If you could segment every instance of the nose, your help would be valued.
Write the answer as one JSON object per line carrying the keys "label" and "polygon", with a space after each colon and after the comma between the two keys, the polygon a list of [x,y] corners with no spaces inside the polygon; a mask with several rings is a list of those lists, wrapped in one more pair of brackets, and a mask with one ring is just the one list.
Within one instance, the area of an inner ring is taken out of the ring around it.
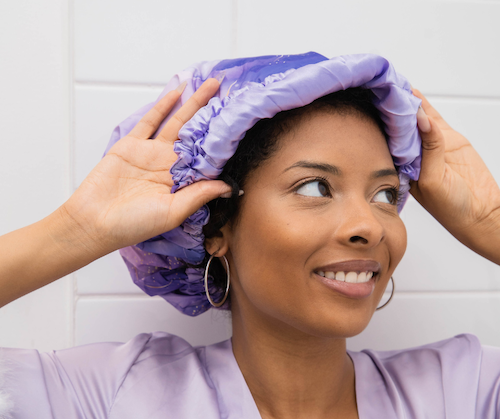
{"label": "nose", "polygon": [[342,244],[353,247],[368,248],[376,246],[384,240],[385,235],[385,231],[384,227],[375,215],[370,204],[367,201],[354,203],[351,200],[351,203],[346,203],[341,213],[337,219],[340,220],[335,231],[335,236]]}

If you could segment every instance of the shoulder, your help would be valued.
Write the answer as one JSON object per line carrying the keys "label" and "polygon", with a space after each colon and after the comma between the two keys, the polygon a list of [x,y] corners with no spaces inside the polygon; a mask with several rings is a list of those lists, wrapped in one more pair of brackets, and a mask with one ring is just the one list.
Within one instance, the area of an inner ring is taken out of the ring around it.
{"label": "shoulder", "polygon": [[[158,384],[162,380],[162,376],[154,371],[165,371],[169,369],[179,371],[171,366],[180,366],[180,370],[186,370],[185,365],[194,364],[200,366],[199,358],[204,348],[195,348],[182,338],[161,332],[139,334],[126,343],[113,342],[89,344],[68,349],[43,353],[33,350],[3,348],[0,352],[0,418],[11,410],[17,418],[32,417],[35,413],[42,418],[51,411],[58,417],[84,417],[107,418],[110,410],[121,393],[123,388],[129,387],[137,381],[143,380]],[[180,378],[170,372],[170,381]]]}
{"label": "shoulder", "polygon": [[467,371],[471,372],[480,370],[483,349],[477,337],[470,334],[462,334],[448,339],[421,346],[400,350],[384,351],[364,350],[358,353],[350,353],[356,365],[363,368],[373,365],[381,374],[386,375],[393,381],[405,380],[409,377],[421,376],[438,378],[448,371],[453,374]]}
{"label": "shoulder", "polygon": [[[456,418],[475,417],[487,418],[495,417],[499,398],[500,368],[500,349],[494,348],[482,347],[477,337],[470,334],[461,334],[449,339],[417,347],[402,350],[386,351],[365,350],[359,353],[350,353],[355,365],[357,378],[364,378],[378,383],[387,399],[395,410],[403,410],[408,417],[416,417],[428,415],[430,410],[439,417],[452,417]],[[476,416],[480,410],[480,416]]]}
{"label": "shoulder", "polygon": [[[165,333],[154,333],[143,345],[140,351],[135,358],[117,392],[111,407],[109,417],[111,419],[127,417],[155,419],[162,417],[209,417],[208,412],[218,412],[217,393],[207,369],[206,354],[208,348],[217,347],[194,347],[181,338]],[[192,403],[195,399],[200,403]]]}
{"label": "shoulder", "polygon": [[476,369],[480,364],[482,352],[482,347],[477,337],[471,334],[461,334],[448,339],[416,347],[399,350],[387,351],[377,351],[367,350],[361,351],[371,358],[373,362],[385,369],[390,369],[395,375],[400,375],[401,370],[414,369],[422,372],[440,374],[446,369],[451,367],[456,368],[456,363],[460,362],[460,368],[464,369],[471,368]]}

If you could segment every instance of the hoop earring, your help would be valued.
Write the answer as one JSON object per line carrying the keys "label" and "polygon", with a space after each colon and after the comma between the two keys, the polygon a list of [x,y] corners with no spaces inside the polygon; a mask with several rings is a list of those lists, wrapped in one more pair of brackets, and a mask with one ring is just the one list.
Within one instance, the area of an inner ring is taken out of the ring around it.
{"label": "hoop earring", "polygon": [[227,282],[225,294],[223,298],[220,302],[214,302],[211,297],[209,293],[208,286],[208,275],[209,267],[216,252],[211,255],[207,263],[205,270],[204,281],[204,285],[207,298],[211,305],[216,308],[222,306],[228,297],[230,285],[230,275],[229,264],[227,258],[223,255],[224,260],[226,265],[227,278]]}
{"label": "hoop earring", "polygon": [[394,294],[395,288],[395,283],[392,276],[391,275],[391,279],[393,287],[392,285],[392,291],[389,299],[381,306],[376,308],[376,312],[377,311],[383,308],[387,305],[389,304],[389,303],[392,299]]}

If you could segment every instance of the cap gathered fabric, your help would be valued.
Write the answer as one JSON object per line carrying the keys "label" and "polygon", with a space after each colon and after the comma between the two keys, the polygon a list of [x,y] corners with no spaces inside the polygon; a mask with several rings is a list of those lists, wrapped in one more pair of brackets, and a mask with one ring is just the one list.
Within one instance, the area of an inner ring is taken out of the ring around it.
{"label": "cap gathered fabric", "polygon": [[[179,133],[179,139],[173,147],[179,158],[170,169],[174,183],[172,192],[201,180],[217,179],[227,161],[233,156],[240,141],[248,130],[260,119],[271,118],[279,112],[304,106],[325,95],[353,87],[370,88],[375,96],[374,103],[385,125],[389,149],[399,176],[403,198],[398,210],[402,209],[409,194],[410,180],[418,180],[421,164],[421,141],[417,126],[416,113],[422,101],[412,94],[409,82],[397,72],[387,59],[373,54],[345,55],[329,59],[313,51],[305,54],[255,57],[198,63],[174,76],[163,91],[158,100],[185,81],[187,85],[179,101],[159,128],[159,133],[166,122],[208,78],[224,76],[218,93],[183,126]],[[204,267],[197,267],[205,258],[203,227],[209,220],[209,207],[203,206],[175,229],[120,251],[136,285],[149,295],[159,295],[183,313],[192,316],[200,315],[211,307],[205,294],[204,283]],[[108,144],[106,152],[121,138],[127,135],[142,117],[154,106],[155,102],[141,108],[116,127]],[[209,291],[215,301],[222,299],[223,292],[209,279]],[[228,309],[227,303],[219,308]]]}

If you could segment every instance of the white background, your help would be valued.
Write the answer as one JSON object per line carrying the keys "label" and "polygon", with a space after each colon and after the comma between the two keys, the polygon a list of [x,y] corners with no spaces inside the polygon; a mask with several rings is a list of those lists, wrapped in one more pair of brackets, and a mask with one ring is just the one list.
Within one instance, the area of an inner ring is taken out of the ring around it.
{"label": "white background", "polygon": [[[40,219],[60,206],[99,160],[114,126],[143,104],[154,100],[170,77],[194,61],[256,55],[298,53],[314,50],[327,56],[371,51],[385,56],[425,94],[452,125],[469,138],[500,182],[500,135],[497,124],[500,117],[500,1],[456,1],[352,0],[348,1],[204,0],[28,0],[0,2],[0,235]],[[398,289],[390,305],[376,314],[366,331],[349,341],[350,348],[392,349],[423,344],[464,332],[476,333],[484,344],[500,346],[500,268],[470,252],[411,200],[402,215],[408,229],[409,241],[407,254],[394,275]],[[146,297],[133,285],[118,254],[112,254],[73,274],[0,309],[0,345],[48,350],[99,341],[124,341],[143,331],[163,330],[181,335],[194,344],[212,343],[231,335],[228,317],[212,311],[194,319],[182,316],[160,298]]]}

